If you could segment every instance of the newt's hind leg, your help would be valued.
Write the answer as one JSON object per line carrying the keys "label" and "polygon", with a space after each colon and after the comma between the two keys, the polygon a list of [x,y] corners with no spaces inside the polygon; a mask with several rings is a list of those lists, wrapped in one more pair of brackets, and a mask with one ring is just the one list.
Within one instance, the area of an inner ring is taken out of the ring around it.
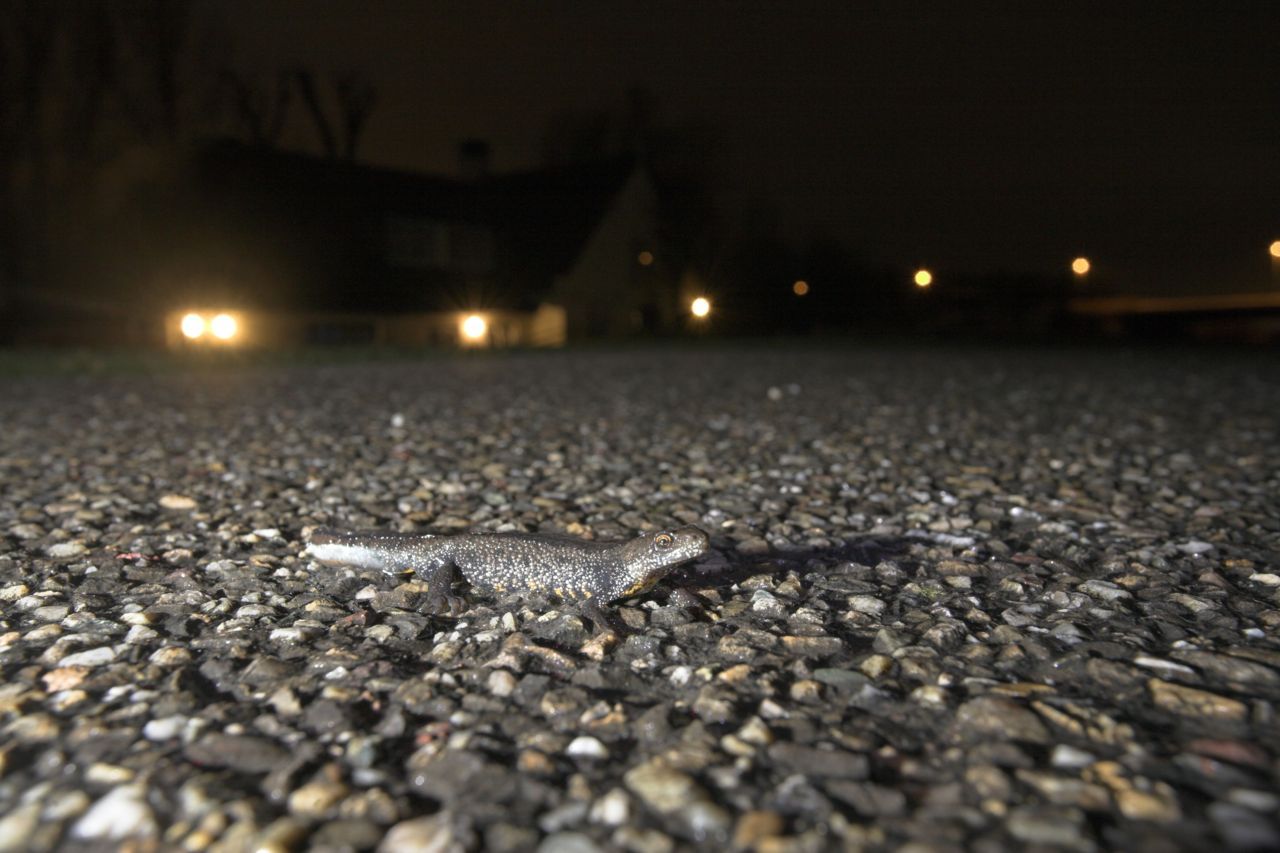
{"label": "newt's hind leg", "polygon": [[418,569],[418,573],[425,579],[428,585],[427,599],[424,609],[430,614],[441,614],[447,611],[449,616],[458,616],[466,607],[461,598],[452,594],[452,585],[454,578],[455,568],[452,562],[445,561],[428,568]]}

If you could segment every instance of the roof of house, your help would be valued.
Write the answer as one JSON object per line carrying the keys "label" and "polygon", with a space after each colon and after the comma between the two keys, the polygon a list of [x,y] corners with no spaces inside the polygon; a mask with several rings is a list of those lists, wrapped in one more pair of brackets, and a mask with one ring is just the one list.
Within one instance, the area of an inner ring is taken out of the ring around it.
{"label": "roof of house", "polygon": [[[493,235],[498,254],[497,267],[482,286],[492,307],[528,307],[536,303],[556,275],[570,269],[614,199],[637,167],[633,157],[484,177],[474,180],[419,174],[222,141],[205,146],[195,158],[196,175],[208,202],[226,213],[225,221],[244,220],[244,228],[277,228],[298,253],[317,257],[308,276],[333,279],[311,291],[320,308],[349,308],[371,303],[378,310],[433,310],[458,301],[459,280],[478,278],[449,270],[400,270],[386,264],[386,220],[393,218],[430,220],[484,227]],[[239,217],[249,205],[261,216]]]}

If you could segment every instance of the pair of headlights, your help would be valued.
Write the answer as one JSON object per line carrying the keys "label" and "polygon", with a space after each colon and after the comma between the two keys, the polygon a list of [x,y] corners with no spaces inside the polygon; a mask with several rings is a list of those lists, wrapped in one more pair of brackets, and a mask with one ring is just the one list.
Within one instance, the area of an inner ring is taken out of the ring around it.
{"label": "pair of headlights", "polygon": [[198,313],[193,312],[185,315],[181,321],[180,327],[183,334],[187,339],[194,340],[200,339],[207,333],[220,340],[227,341],[235,337],[238,331],[238,324],[235,318],[229,314],[223,313],[218,314],[209,319]]}

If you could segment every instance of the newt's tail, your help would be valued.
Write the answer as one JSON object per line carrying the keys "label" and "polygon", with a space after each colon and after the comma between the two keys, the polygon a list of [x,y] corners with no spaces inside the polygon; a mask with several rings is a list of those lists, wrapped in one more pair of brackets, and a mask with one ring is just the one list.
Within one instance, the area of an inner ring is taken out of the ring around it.
{"label": "newt's tail", "polygon": [[408,540],[428,538],[421,535],[403,535],[372,532],[349,532],[328,528],[316,528],[308,537],[308,545],[304,553],[321,563],[332,565],[347,565],[380,570],[386,572],[398,572],[406,567],[405,546]]}

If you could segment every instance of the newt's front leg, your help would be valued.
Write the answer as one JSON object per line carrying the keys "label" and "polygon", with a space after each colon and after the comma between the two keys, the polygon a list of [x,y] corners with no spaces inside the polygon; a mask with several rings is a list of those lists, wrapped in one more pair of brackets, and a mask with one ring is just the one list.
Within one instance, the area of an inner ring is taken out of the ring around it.
{"label": "newt's front leg", "polygon": [[594,625],[596,634],[610,633],[611,632],[620,637],[625,636],[630,631],[618,616],[605,608],[599,599],[589,598],[580,604],[579,609],[582,615],[591,621]]}
{"label": "newt's front leg", "polygon": [[431,568],[418,571],[424,576],[428,586],[427,599],[423,609],[429,613],[439,615],[447,611],[448,615],[456,617],[465,609],[465,603],[461,598],[452,594],[452,586],[456,569],[451,561],[443,561]]}

